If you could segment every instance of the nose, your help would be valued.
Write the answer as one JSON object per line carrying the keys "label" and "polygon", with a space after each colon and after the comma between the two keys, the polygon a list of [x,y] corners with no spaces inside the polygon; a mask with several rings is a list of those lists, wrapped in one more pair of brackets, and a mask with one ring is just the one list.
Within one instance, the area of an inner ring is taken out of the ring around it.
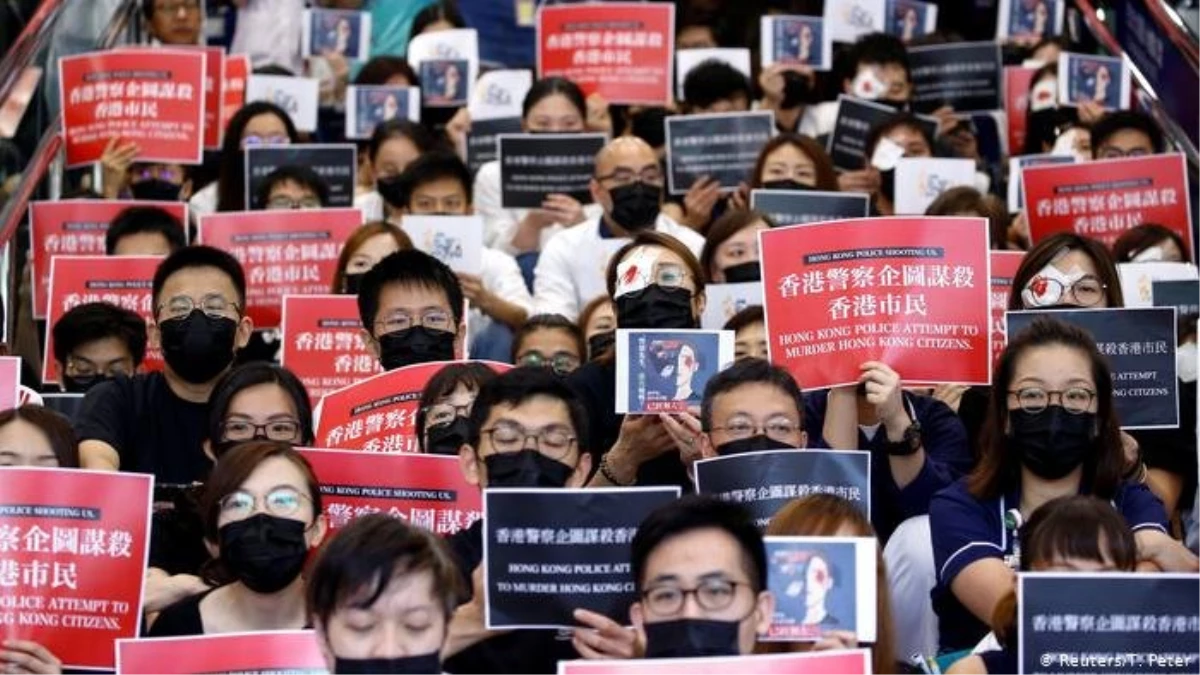
{"label": "nose", "polygon": [[684,604],[680,613],[680,617],[689,619],[704,618],[705,614],[703,608],[700,607],[696,593],[688,593],[684,599]]}

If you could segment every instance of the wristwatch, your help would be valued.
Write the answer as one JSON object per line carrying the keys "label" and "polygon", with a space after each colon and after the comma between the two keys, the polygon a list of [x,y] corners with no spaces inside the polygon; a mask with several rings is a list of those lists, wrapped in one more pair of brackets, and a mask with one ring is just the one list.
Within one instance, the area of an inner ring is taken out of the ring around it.
{"label": "wristwatch", "polygon": [[902,439],[896,442],[886,441],[883,447],[889,456],[908,456],[913,454],[921,448],[922,444],[922,431],[920,423],[914,420],[904,431]]}

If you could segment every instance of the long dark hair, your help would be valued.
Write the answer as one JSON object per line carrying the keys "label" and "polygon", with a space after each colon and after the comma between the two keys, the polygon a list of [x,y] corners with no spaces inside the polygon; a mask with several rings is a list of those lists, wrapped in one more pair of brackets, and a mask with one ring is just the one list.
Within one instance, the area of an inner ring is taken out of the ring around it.
{"label": "long dark hair", "polygon": [[291,142],[296,143],[299,137],[296,129],[288,113],[275,104],[265,101],[254,101],[243,106],[230,120],[226,128],[222,145],[217,187],[218,198],[217,205],[217,212],[240,211],[246,210],[245,193],[246,180],[244,164],[244,153],[241,146],[242,136],[251,119],[262,114],[273,114],[283,122]]}
{"label": "long dark hair", "polygon": [[1069,232],[1061,232],[1045,238],[1026,253],[1013,277],[1008,304],[1008,310],[1026,310],[1021,297],[1022,292],[1032,278],[1057,257],[1062,249],[1079,250],[1088,255],[1096,269],[1098,279],[1104,284],[1108,307],[1124,307],[1124,301],[1119,277],[1112,256],[1106,248],[1098,241]]}
{"label": "long dark hair", "polygon": [[1099,352],[1091,336],[1083,329],[1048,316],[1036,318],[1028,328],[1011,337],[995,368],[987,415],[980,441],[981,457],[974,471],[967,478],[968,491],[978,499],[994,499],[1015,487],[1020,478],[1020,459],[1009,446],[1007,435],[1009,391],[1014,379],[1017,361],[1031,349],[1055,345],[1068,347],[1086,355],[1091,365],[1091,374],[1095,384],[1097,405],[1096,421],[1097,427],[1092,449],[1084,460],[1081,487],[1085,493],[1108,499],[1114,495],[1120,482],[1124,463],[1124,454],[1118,421],[1113,406],[1113,384],[1108,363]]}
{"label": "long dark hair", "polygon": [[284,367],[261,361],[254,361],[236,367],[225,373],[215,385],[210,400],[208,439],[214,452],[221,447],[224,419],[235,396],[248,388],[264,384],[274,384],[280,387],[293,402],[301,428],[300,445],[311,445],[314,441],[311,404],[309,395],[300,379]]}

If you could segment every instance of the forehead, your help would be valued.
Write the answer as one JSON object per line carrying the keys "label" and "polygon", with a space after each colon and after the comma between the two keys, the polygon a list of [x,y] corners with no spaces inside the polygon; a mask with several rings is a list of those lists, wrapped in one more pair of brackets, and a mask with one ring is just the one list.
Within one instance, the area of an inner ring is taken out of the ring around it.
{"label": "forehead", "polygon": [[775,385],[762,382],[748,382],[716,395],[712,403],[714,417],[742,412],[783,411],[798,414],[799,412],[792,397]]}
{"label": "forehead", "polygon": [[555,93],[542,98],[530,108],[529,114],[532,116],[540,115],[551,116],[566,116],[570,115],[579,116],[579,111],[571,101],[563,94]]}
{"label": "forehead", "polygon": [[885,134],[887,138],[903,145],[918,142],[923,144],[927,144],[925,137],[919,130],[907,125],[902,125],[892,129]]}
{"label": "forehead", "polygon": [[450,311],[449,301],[446,294],[442,289],[429,285],[398,282],[394,282],[384,285],[380,292],[379,305],[379,315],[398,310],[418,311],[428,308],[435,307]]}
{"label": "forehead", "polygon": [[768,154],[765,159],[766,163],[777,162],[783,162],[812,164],[813,162],[803,150],[797,146],[791,143],[785,143]]}
{"label": "forehead", "polygon": [[549,327],[540,327],[527,334],[522,340],[522,347],[526,349],[533,348],[541,348],[548,345],[555,349],[561,349],[565,346],[573,349],[575,345],[574,337],[565,328]]}
{"label": "forehead", "polygon": [[272,187],[271,192],[272,195],[283,193],[309,195],[315,194],[311,188],[291,179],[278,182]]}
{"label": "forehead", "polygon": [[502,419],[513,421],[528,427],[535,428],[555,424],[565,425],[574,429],[567,404],[560,399],[547,395],[535,395],[517,404],[505,403],[499,403],[492,407],[483,426],[486,427]]}
{"label": "forehead", "polygon": [[353,255],[366,255],[375,254],[381,257],[389,253],[394,252],[399,248],[393,236],[385,232],[381,232],[367,238],[354,250]]}
{"label": "forehead", "polygon": [[1122,128],[1109,135],[1105,140],[1103,146],[1115,146],[1124,148],[1139,147],[1152,148],[1152,143],[1150,137],[1144,132],[1135,128]]}
{"label": "forehead", "polygon": [[457,179],[448,176],[429,180],[419,184],[413,188],[414,194],[448,196],[457,195],[466,196],[466,187]]}
{"label": "forehead", "polygon": [[211,293],[217,293],[232,301],[236,299],[237,291],[231,278],[223,271],[215,267],[207,266],[181,268],[165,279],[160,293],[160,300],[168,300],[174,297],[183,295],[199,298]]}
{"label": "forehead", "polygon": [[267,112],[251,117],[248,121],[244,130],[243,135],[255,134],[278,133],[286,133],[286,126],[282,120],[273,113]]}
{"label": "forehead", "polygon": [[1073,380],[1093,381],[1090,359],[1082,350],[1059,344],[1051,344],[1027,349],[1017,359],[1014,365],[1013,378],[1014,382],[1019,382],[1024,379],[1037,379],[1051,384],[1067,382]]}
{"label": "forehead", "polygon": [[622,258],[622,262],[627,261],[636,256],[646,254],[656,256],[654,259],[654,264],[656,268],[665,264],[669,264],[687,268],[685,261],[679,254],[669,249],[658,246],[640,246],[632,249]]}
{"label": "forehead", "polygon": [[95,363],[104,363],[114,360],[131,358],[130,350],[125,342],[114,336],[110,336],[86,342],[79,345],[71,352],[72,356],[88,359]]}
{"label": "forehead", "polygon": [[759,230],[768,229],[767,224],[762,221],[756,221],[734,232],[724,243],[734,242],[738,243],[757,242],[757,233]]}
{"label": "forehead", "polygon": [[233,396],[230,400],[227,414],[240,414],[244,413],[255,414],[295,413],[295,406],[291,398],[281,386],[273,382],[268,382],[247,387]]}
{"label": "forehead", "polygon": [[261,462],[239,487],[252,492],[262,492],[281,485],[288,485],[307,493],[307,480],[303,471],[292,461],[281,456],[272,456]]}
{"label": "forehead", "polygon": [[640,143],[624,142],[613,143],[606,151],[600,153],[597,163],[597,169],[600,174],[606,174],[618,168],[624,168],[639,171],[645,168],[658,165],[657,158],[652,149],[647,147]]}
{"label": "forehead", "polygon": [[676,576],[685,583],[698,577],[713,573],[722,573],[728,577],[735,578],[742,575],[743,555],[738,541],[729,533],[717,528],[700,528],[679,533],[660,542],[647,557],[642,581],[651,582],[656,578],[664,576]]}
{"label": "forehead", "polygon": [[1065,254],[1053,260],[1053,265],[1066,273],[1077,267],[1085,273],[1094,275],[1098,272],[1092,259],[1086,252],[1081,249],[1071,249]]}

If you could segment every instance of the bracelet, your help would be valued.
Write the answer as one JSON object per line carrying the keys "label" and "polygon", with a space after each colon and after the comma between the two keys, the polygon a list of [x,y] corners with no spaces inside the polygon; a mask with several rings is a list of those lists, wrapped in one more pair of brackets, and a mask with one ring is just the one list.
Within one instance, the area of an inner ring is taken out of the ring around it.
{"label": "bracelet", "polygon": [[626,487],[634,485],[636,482],[636,477],[633,481],[625,482],[619,480],[611,473],[608,461],[609,453],[605,453],[601,458],[599,470],[601,474],[606,480],[614,485],[619,486]]}

